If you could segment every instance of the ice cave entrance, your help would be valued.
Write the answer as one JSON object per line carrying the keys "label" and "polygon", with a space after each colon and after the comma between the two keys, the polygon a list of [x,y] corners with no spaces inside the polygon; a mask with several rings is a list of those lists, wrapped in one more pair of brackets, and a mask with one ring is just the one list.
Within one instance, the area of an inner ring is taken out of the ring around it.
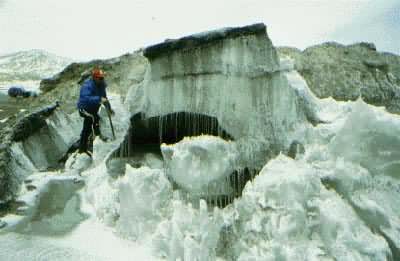
{"label": "ice cave entrance", "polygon": [[[162,143],[171,144],[177,143],[185,137],[190,137],[204,135],[209,135],[218,136],[226,140],[234,140],[233,136],[226,130],[220,126],[217,118],[208,115],[190,112],[177,112],[169,114],[147,118],[143,113],[138,113],[133,116],[130,121],[130,128],[119,148],[115,150],[107,162],[108,171],[111,175],[116,176],[124,175],[125,171],[125,167],[127,163],[136,168],[149,164],[149,161],[158,162],[162,162],[162,156],[160,146]],[[234,198],[240,196],[244,186],[248,180],[252,179],[256,175],[257,171],[249,168],[234,171],[224,182],[232,188],[230,194],[212,195],[201,195],[201,198],[205,199],[212,205],[216,205],[223,207],[232,202]]]}
{"label": "ice cave entrance", "polygon": [[113,156],[121,158],[131,157],[138,153],[148,152],[157,153],[161,156],[160,146],[162,143],[171,144],[178,142],[185,137],[196,136],[206,134],[220,137],[226,140],[233,140],[233,138],[227,131],[220,127],[217,118],[202,114],[187,112],[177,112],[164,115],[147,118],[141,113],[135,114],[131,119],[131,124],[128,132],[124,140],[119,149],[115,151]]}

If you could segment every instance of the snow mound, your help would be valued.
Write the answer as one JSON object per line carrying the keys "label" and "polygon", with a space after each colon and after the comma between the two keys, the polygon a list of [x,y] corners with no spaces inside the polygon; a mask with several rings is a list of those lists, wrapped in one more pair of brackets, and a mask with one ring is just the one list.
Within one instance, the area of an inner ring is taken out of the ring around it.
{"label": "snow mound", "polygon": [[186,138],[175,144],[171,145],[161,144],[162,153],[167,166],[167,175],[181,187],[186,190],[194,194],[207,190],[207,185],[214,181],[220,180],[225,177],[229,176],[235,169],[235,164],[238,158],[238,154],[235,143],[223,140],[219,137],[204,135],[191,138]]}
{"label": "snow mound", "polygon": [[163,217],[165,207],[168,205],[172,196],[172,187],[165,175],[163,170],[157,169],[151,169],[147,167],[142,167],[136,169],[127,164],[125,175],[118,181],[118,195],[120,204],[119,209],[119,219],[117,225],[117,230],[126,237],[136,239],[143,236],[148,233],[155,229],[153,229]]}
{"label": "snow mound", "polygon": [[392,255],[388,245],[383,237],[372,232],[369,228],[358,216],[351,206],[346,203],[336,192],[325,187],[321,182],[317,172],[308,163],[296,161],[281,155],[266,165],[254,181],[247,184],[243,192],[243,197],[236,201],[232,210],[232,224],[229,228],[232,233],[228,233],[227,240],[231,242],[231,249],[226,253],[232,253],[234,259],[241,260],[329,260],[333,259],[340,260],[385,260]]}
{"label": "snow mound", "polygon": [[65,170],[69,172],[73,172],[74,173],[79,174],[90,167],[92,160],[90,156],[88,154],[84,153],[73,153],[67,160],[65,164]]}
{"label": "snow mound", "polygon": [[360,99],[354,104],[352,112],[347,119],[342,129],[337,134],[329,146],[329,149],[335,158],[342,157],[359,164],[369,170],[372,174],[376,175],[383,174],[395,177],[399,177],[400,159],[400,138],[398,134],[400,133],[400,117],[397,115],[389,114],[381,108],[375,108],[367,104]]}
{"label": "snow mound", "polygon": [[216,250],[219,237],[219,232],[222,225],[222,218],[220,212],[216,207],[210,215],[207,209],[207,205],[205,201],[201,200],[199,209],[195,209],[189,203],[188,205],[179,200],[174,200],[172,207],[173,213],[171,219],[166,220],[158,225],[157,230],[153,238],[153,243],[155,251],[162,257],[166,257],[170,260],[197,260],[201,261],[216,260]]}

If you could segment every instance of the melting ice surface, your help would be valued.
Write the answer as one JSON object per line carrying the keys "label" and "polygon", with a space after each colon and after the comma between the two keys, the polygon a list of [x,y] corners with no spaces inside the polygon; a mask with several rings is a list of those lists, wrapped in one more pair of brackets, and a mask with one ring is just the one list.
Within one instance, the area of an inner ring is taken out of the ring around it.
{"label": "melting ice surface", "polygon": [[218,137],[212,136],[201,136],[197,138],[186,138],[177,144],[171,145],[162,144],[161,148],[168,170],[167,174],[171,175],[172,180],[176,182],[183,188],[193,193],[200,193],[207,190],[207,185],[229,175],[235,170],[235,166],[238,156],[238,152],[235,147],[233,142],[227,142]]}
{"label": "melting ice surface", "polygon": [[[233,203],[222,209],[208,205],[203,199],[196,202],[188,200],[187,193],[200,191],[205,184],[232,172],[235,159],[234,144],[216,137],[202,136],[183,140],[176,144],[162,147],[164,162],[146,161],[140,167],[126,166],[125,175],[118,177],[108,174],[105,160],[121,140],[106,143],[96,140],[94,145],[95,155],[89,169],[82,171],[87,159],[78,157],[70,160],[62,175],[76,175],[80,172],[86,185],[70,198],[62,209],[48,210],[48,215],[35,215],[21,226],[0,235],[0,260],[387,260],[399,258],[400,240],[400,185],[399,181],[400,169],[400,118],[376,107],[370,106],[359,100],[355,102],[336,102],[330,99],[320,100],[320,115],[327,123],[316,126],[306,125],[293,135],[305,145],[305,153],[293,159],[281,154],[267,162],[255,179],[247,182],[241,197],[235,199]],[[117,104],[113,104],[122,116],[115,124],[118,138],[126,131],[127,114]],[[178,188],[174,187],[172,180],[179,184]]]}

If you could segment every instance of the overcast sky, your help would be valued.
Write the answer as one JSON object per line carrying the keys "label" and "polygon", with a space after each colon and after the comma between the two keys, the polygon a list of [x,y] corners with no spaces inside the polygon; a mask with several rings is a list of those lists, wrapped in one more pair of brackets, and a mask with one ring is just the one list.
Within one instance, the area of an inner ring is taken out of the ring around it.
{"label": "overcast sky", "polygon": [[309,46],[327,41],[337,41],[345,44],[362,41],[374,42],[379,50],[400,54],[400,0],[228,0],[200,0],[196,1],[186,0],[66,0],[62,1],[52,0],[0,0],[0,54],[29,49],[43,49],[60,55],[77,59],[86,59],[113,57],[146,46],[160,42],[167,38],[175,38],[204,31],[225,27],[242,26],[258,22],[266,23],[269,37],[276,46],[291,46],[303,49]]}

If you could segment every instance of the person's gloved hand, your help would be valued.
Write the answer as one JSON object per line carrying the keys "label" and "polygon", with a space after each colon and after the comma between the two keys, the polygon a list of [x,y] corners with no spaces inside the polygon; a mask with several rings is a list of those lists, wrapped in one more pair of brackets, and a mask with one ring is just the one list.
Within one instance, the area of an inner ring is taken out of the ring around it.
{"label": "person's gloved hand", "polygon": [[101,100],[102,104],[103,104],[107,111],[109,111],[111,115],[114,115],[115,113],[113,109],[112,109],[110,104],[107,98],[102,97]]}

